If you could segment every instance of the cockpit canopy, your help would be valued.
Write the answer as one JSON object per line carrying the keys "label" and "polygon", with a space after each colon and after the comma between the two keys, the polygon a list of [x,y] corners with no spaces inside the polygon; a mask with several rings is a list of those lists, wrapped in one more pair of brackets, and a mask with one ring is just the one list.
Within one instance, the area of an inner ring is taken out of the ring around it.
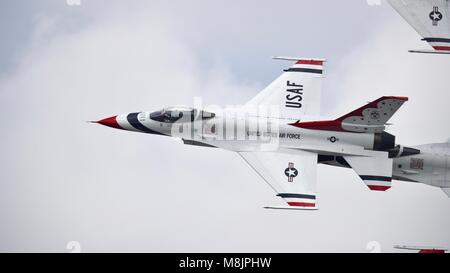
{"label": "cockpit canopy", "polygon": [[150,114],[150,119],[155,121],[167,123],[184,122],[192,122],[198,120],[204,120],[214,118],[216,114],[202,110],[198,110],[194,108],[182,106],[174,106],[172,107],[165,108],[159,111],[154,112]]}

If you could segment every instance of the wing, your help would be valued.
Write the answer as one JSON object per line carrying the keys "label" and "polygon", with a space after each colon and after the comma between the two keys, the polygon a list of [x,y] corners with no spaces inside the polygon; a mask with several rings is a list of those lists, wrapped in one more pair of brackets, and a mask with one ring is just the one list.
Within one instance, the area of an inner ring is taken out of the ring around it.
{"label": "wing", "polygon": [[249,106],[266,107],[270,109],[274,106],[278,107],[279,117],[290,119],[299,119],[304,116],[316,116],[320,114],[320,103],[322,86],[323,72],[323,66],[324,60],[320,59],[309,59],[280,57],[274,57],[275,59],[290,60],[295,60],[296,62],[293,66],[285,70],[283,74],[263,90],[245,105]]}
{"label": "wing", "polygon": [[387,153],[381,153],[377,153],[378,156],[369,157],[357,156],[343,156],[347,162],[369,188],[370,190],[377,191],[386,191],[391,187],[393,160],[388,157]]}
{"label": "wing", "polygon": [[302,209],[317,209],[315,187],[316,183],[317,163],[317,154],[304,151],[296,151],[295,154],[291,153],[277,152],[240,152],[241,157],[274,189],[278,196],[284,199],[291,208]]}
{"label": "wing", "polygon": [[[388,0],[392,7],[424,38],[422,39],[426,41],[438,52],[446,52],[450,53],[450,13],[448,0]],[[413,52],[429,53],[431,52],[414,51]]]}

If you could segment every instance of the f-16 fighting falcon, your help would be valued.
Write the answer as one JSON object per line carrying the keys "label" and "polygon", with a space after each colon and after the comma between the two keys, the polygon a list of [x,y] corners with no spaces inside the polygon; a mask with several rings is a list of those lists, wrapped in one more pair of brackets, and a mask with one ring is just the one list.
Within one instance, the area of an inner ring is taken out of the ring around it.
{"label": "f-16 fighting falcon", "polygon": [[274,209],[317,209],[316,182],[317,164],[321,163],[353,169],[371,191],[385,191],[390,188],[392,179],[424,183],[443,188],[446,193],[450,195],[450,147],[449,143],[427,145],[415,147],[404,147],[396,144],[395,137],[385,131],[386,124],[394,114],[409,98],[399,96],[384,96],[335,119],[325,120],[319,117],[324,60],[286,57],[273,57],[277,59],[295,61],[294,65],[284,71],[284,73],[245,105],[235,109],[215,110],[178,106],[168,107],[158,111],[130,113],[106,118],[95,122],[113,128],[151,134],[181,138],[185,144],[226,149],[237,152],[274,190],[289,205],[280,207],[266,207]]}
{"label": "f-16 fighting falcon", "polygon": [[391,5],[422,37],[424,41],[428,42],[433,48],[433,50],[410,50],[410,52],[417,53],[448,54],[450,54],[450,17],[449,0],[387,0]]}

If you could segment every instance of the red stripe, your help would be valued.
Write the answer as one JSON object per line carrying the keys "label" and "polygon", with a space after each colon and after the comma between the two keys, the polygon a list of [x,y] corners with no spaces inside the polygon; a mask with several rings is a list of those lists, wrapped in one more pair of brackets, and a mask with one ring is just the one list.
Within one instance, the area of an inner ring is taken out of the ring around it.
{"label": "red stripe", "polygon": [[450,46],[433,46],[434,49],[440,51],[450,51]]}
{"label": "red stripe", "polygon": [[369,189],[375,191],[385,191],[391,188],[391,186],[387,186],[375,185],[368,185]]}
{"label": "red stripe", "polygon": [[315,207],[315,203],[298,202],[288,202],[289,206],[305,207]]}
{"label": "red stripe", "polygon": [[320,121],[302,122],[298,122],[290,124],[289,125],[300,128],[307,129],[319,130],[334,131],[344,131],[341,125],[341,121],[335,120],[331,121]]}
{"label": "red stripe", "polygon": [[419,253],[424,254],[444,254],[445,252],[444,250],[428,249],[422,249],[424,250],[420,250]]}
{"label": "red stripe", "polygon": [[322,66],[323,65],[323,61],[315,60],[300,60],[295,63],[297,64],[301,64],[314,65],[318,65]]}
{"label": "red stripe", "polygon": [[384,98],[392,99],[396,99],[404,101],[408,101],[409,99],[408,97],[404,96],[385,96]]}

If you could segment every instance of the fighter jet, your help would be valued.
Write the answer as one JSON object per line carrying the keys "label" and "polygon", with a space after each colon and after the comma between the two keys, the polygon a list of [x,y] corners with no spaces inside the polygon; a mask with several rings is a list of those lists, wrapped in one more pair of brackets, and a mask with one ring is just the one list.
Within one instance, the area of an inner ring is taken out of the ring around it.
{"label": "fighter jet", "polygon": [[392,7],[424,38],[421,40],[428,42],[433,48],[433,50],[410,50],[410,52],[417,53],[448,54],[450,54],[450,17],[449,0],[388,0]]}
{"label": "fighter jet", "polygon": [[151,112],[138,112],[113,116],[95,122],[116,129],[173,137],[182,139],[185,144],[224,149],[237,152],[273,189],[277,194],[287,202],[286,206],[267,206],[272,209],[300,209],[313,210],[318,209],[316,189],[317,164],[320,163],[353,169],[360,179],[371,191],[385,191],[391,188],[392,179],[425,183],[444,188],[448,195],[450,186],[450,147],[448,143],[416,147],[405,147],[396,144],[395,137],[385,131],[388,121],[409,98],[401,96],[384,96],[335,119],[320,119],[320,106],[324,60],[307,58],[277,57],[274,58],[296,62],[274,81],[246,104],[237,108],[212,111],[208,109],[182,106],[174,106]]}

